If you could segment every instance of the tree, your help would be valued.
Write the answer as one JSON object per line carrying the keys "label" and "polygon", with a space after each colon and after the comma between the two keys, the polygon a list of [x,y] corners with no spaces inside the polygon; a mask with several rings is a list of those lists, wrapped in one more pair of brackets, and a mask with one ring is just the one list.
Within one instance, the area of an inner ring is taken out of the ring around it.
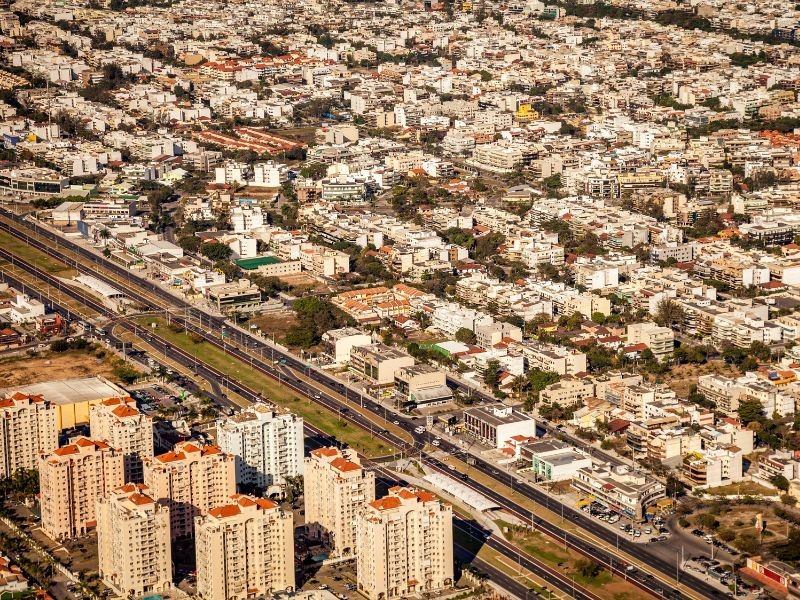
{"label": "tree", "polygon": [[656,308],[655,321],[661,326],[670,328],[676,325],[680,326],[683,323],[684,313],[683,307],[677,302],[669,298],[664,298],[657,304]]}
{"label": "tree", "polygon": [[200,248],[202,241],[199,237],[192,235],[188,235],[182,236],[178,239],[178,245],[186,252],[196,253]]}
{"label": "tree", "polygon": [[596,578],[600,573],[602,569],[598,563],[590,559],[582,559],[575,562],[575,566],[579,575],[586,580],[590,580]]}
{"label": "tree", "polygon": [[786,477],[779,474],[774,476],[769,481],[779,490],[786,492],[789,490],[790,483]]}
{"label": "tree", "polygon": [[460,328],[455,334],[455,339],[460,342],[466,344],[476,344],[476,337],[475,333],[471,330],[467,328]]}
{"label": "tree", "polygon": [[229,259],[233,253],[233,250],[225,244],[218,242],[209,243],[203,244],[200,251],[203,256],[215,261]]}
{"label": "tree", "polygon": [[593,312],[591,316],[591,320],[595,323],[602,325],[606,322],[607,318],[605,314],[601,312],[597,311],[599,312]]}
{"label": "tree", "polygon": [[328,167],[323,163],[310,163],[301,167],[300,174],[302,177],[309,178],[316,180],[324,178],[326,176]]}
{"label": "tree", "polygon": [[484,383],[489,387],[493,389],[497,388],[499,381],[500,362],[494,359],[487,362],[484,372]]}
{"label": "tree", "polygon": [[719,525],[719,523],[713,514],[709,513],[701,513],[697,518],[697,524],[702,528],[708,530],[715,530]]}
{"label": "tree", "polygon": [[737,411],[738,415],[741,421],[746,425],[752,422],[759,422],[764,418],[763,407],[760,401],[753,399],[741,399]]}

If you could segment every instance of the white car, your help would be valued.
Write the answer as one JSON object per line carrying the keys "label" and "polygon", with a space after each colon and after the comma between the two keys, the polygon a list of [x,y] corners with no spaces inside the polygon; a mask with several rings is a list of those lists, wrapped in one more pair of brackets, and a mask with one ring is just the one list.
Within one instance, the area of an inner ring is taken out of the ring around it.
{"label": "white car", "polygon": [[432,443],[432,445],[438,447],[440,445],[440,441],[438,440],[434,440]]}

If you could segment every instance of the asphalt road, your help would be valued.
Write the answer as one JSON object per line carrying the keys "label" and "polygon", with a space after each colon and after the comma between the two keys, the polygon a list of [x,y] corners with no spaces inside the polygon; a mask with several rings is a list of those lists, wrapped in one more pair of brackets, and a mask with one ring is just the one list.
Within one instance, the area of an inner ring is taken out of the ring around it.
{"label": "asphalt road", "polygon": [[[301,371],[305,370],[313,381],[329,391],[323,393],[299,378],[281,380],[285,385],[305,395],[320,396],[314,400],[337,412],[343,407],[331,393],[345,393],[345,386],[328,375],[312,369],[292,355],[271,347],[264,342],[234,328],[220,317],[205,315],[151,281],[137,280],[137,285],[175,308],[186,311],[190,318],[202,318],[202,328],[181,317],[172,316],[174,320],[234,356],[253,365],[266,374],[278,378],[275,366],[243,352],[236,344],[246,345],[256,352],[265,349],[278,355],[287,367]],[[565,517],[614,547],[619,543],[619,548],[635,556],[667,578],[675,578],[675,563],[656,556],[644,546],[621,539],[617,542],[617,535],[581,512],[564,506]],[[618,570],[619,559],[614,558],[612,553],[564,531],[555,524],[538,521],[533,525],[557,539],[565,539],[567,543],[610,568]],[[376,436],[399,448],[418,451],[427,465],[446,474],[450,471],[443,463],[423,452],[425,434],[414,434],[411,419],[401,415],[394,415],[393,419],[399,421],[414,437],[413,447],[387,431],[375,432]],[[509,499],[471,480],[465,483],[522,518],[528,518],[527,511]],[[91,268],[91,262],[100,262],[99,257],[87,249],[64,239],[58,239],[58,243],[85,257],[86,263],[76,263],[77,269],[103,279],[102,274]],[[631,577],[643,588],[662,597],[681,597],[678,592],[661,584],[655,584],[643,573],[637,572]],[[705,598],[720,598],[725,596],[715,589],[692,575],[680,573],[681,581]],[[515,490],[538,503],[553,508],[553,501],[545,493],[527,484],[514,482]],[[476,460],[475,467],[506,485],[510,485],[511,476],[480,460]],[[349,409],[342,417],[367,430],[374,426],[358,412]],[[152,299],[139,293],[131,286],[125,290],[131,298],[148,306],[152,306]],[[116,264],[104,261],[104,266],[114,271],[120,278],[130,280],[131,274]],[[26,222],[21,227],[33,226],[37,233],[53,241],[57,239],[56,235],[47,230]],[[205,378],[225,376],[204,365],[198,373]],[[173,360],[181,351],[162,342],[161,350],[170,353]],[[49,253],[54,253],[48,246],[28,238],[28,243]],[[443,440],[440,449],[450,453],[459,450]],[[244,396],[246,391],[235,383],[231,388]],[[19,232],[1,222],[0,227],[14,234]],[[226,342],[221,342],[216,333],[221,334],[224,328]],[[110,316],[108,309],[102,306],[101,312]],[[111,285],[119,286],[119,281],[110,280]],[[192,357],[187,357],[193,363],[197,361]],[[155,338],[148,343],[156,343]]]}

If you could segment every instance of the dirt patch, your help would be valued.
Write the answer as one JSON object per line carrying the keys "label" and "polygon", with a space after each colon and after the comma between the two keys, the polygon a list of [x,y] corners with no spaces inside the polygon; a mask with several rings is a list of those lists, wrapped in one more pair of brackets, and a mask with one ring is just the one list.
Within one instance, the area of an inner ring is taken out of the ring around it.
{"label": "dirt patch", "polygon": [[298,324],[298,320],[293,312],[283,312],[281,313],[264,315],[251,318],[247,323],[256,325],[268,337],[275,336],[275,340],[282,343],[286,334],[292,327]]}
{"label": "dirt patch", "polygon": [[722,360],[711,360],[703,364],[690,364],[676,365],[671,368],[670,372],[664,375],[648,375],[647,378],[651,381],[660,380],[674,390],[678,396],[685,397],[689,394],[690,387],[697,384],[698,378],[703,375],[712,374],[722,375],[728,377],[737,377],[742,374],[733,366],[726,363]]}
{"label": "dirt patch", "polygon": [[95,354],[77,351],[61,353],[54,353],[50,352],[32,357],[25,355],[5,359],[0,362],[0,379],[5,387],[10,387],[33,384],[47,381],[94,376],[102,376],[112,381],[119,382],[113,374],[113,369],[107,357],[98,358]]}

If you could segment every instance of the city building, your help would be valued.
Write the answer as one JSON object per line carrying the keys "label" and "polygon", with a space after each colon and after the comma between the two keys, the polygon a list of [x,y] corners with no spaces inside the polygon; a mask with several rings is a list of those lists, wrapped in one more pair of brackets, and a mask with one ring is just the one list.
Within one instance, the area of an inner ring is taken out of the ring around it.
{"label": "city building", "polygon": [[309,457],[305,459],[304,479],[305,516],[307,532],[311,538],[323,540],[330,544],[334,556],[348,556],[354,554],[356,547],[356,529],[357,519],[368,503],[375,499],[375,472],[364,469],[357,454],[351,449],[342,450],[331,447],[312,450]]}
{"label": "city building", "polygon": [[665,486],[648,474],[642,471],[631,471],[627,466],[610,468],[604,466],[592,465],[594,466],[579,469],[572,481],[572,485],[578,492],[590,497],[604,505],[611,510],[638,521],[644,520],[647,508],[666,496]]}
{"label": "city building", "polygon": [[152,417],[143,414],[137,409],[135,400],[129,398],[110,398],[90,407],[90,431],[94,439],[101,440],[122,451],[125,457],[125,483],[135,482],[139,483],[143,481],[143,459],[153,457],[153,430]]}
{"label": "city building", "polygon": [[356,346],[351,349],[350,355],[350,369],[359,375],[364,377],[369,382],[377,386],[391,386],[394,382],[395,374],[399,369],[415,365],[415,359],[401,350],[379,343],[366,346]]}
{"label": "city building", "polygon": [[470,408],[464,411],[464,422],[466,432],[480,442],[495,448],[502,448],[508,440],[515,436],[536,437],[536,424],[534,419],[512,407],[501,404],[490,405]]}
{"label": "city building", "polygon": [[592,464],[590,457],[567,444],[558,440],[545,440],[523,445],[520,450],[520,455],[526,462],[530,460],[531,470],[537,480],[552,481],[560,481],[573,479],[579,469],[590,468]]}
{"label": "city building", "polygon": [[144,460],[144,481],[150,495],[158,501],[164,501],[170,508],[171,539],[194,535],[194,518],[207,512],[211,507],[221,505],[236,491],[235,464],[234,456],[223,452],[218,446],[199,446],[191,442],[180,442],[169,452]]}
{"label": "city building", "polygon": [[453,400],[453,392],[447,385],[445,372],[425,363],[402,368],[395,372],[395,390],[398,397],[408,407],[423,407],[441,405]]}
{"label": "city building", "polygon": [[38,457],[40,453],[49,453],[58,447],[58,432],[56,407],[41,396],[17,392],[0,400],[0,479],[10,476],[19,469],[35,469],[38,465]]}
{"label": "city building", "polygon": [[172,563],[169,509],[167,505],[156,501],[149,495],[146,487],[140,484],[128,484],[99,499],[96,504],[99,574],[104,583],[120,597],[139,597],[166,592],[172,588]]}
{"label": "city building", "polygon": [[209,509],[206,515],[196,517],[195,534],[197,580],[197,595],[204,600],[244,600],[295,587],[294,542],[293,518],[291,512],[285,512],[270,500],[243,495],[231,495],[224,504],[219,504]]}
{"label": "city building", "polygon": [[369,503],[358,521],[356,546],[357,582],[359,592],[371,600],[388,600],[408,595],[437,592],[452,586],[454,574],[452,518],[452,506],[444,503],[428,492],[407,487],[393,487],[384,497]]}
{"label": "city building", "polygon": [[124,458],[122,453],[105,443],[80,437],[49,453],[40,453],[38,465],[40,484],[41,516],[42,529],[50,537],[57,540],[82,536],[96,525],[96,501],[124,484]]}
{"label": "city building", "polygon": [[350,360],[350,354],[353,347],[369,345],[373,342],[371,336],[354,327],[347,327],[338,329],[326,331],[322,336],[322,341],[326,348],[327,353],[331,356],[336,364],[347,364]]}
{"label": "city building", "polygon": [[223,451],[234,456],[236,461],[236,479],[238,484],[252,486],[263,489],[275,483],[283,483],[286,478],[303,475],[303,418],[291,413],[276,413],[273,407],[263,404],[256,404],[230,417],[217,420],[217,441]]}

